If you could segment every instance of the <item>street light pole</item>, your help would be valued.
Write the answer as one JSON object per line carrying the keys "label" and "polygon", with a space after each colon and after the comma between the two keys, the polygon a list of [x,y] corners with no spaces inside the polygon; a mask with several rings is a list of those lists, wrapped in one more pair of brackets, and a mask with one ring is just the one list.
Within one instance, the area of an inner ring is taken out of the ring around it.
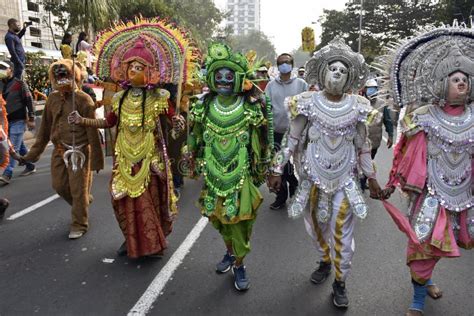
{"label": "street light pole", "polygon": [[362,28],[363,12],[362,14],[363,6],[363,0],[361,0],[360,11],[359,28],[359,34],[358,49],[358,53],[362,52],[361,51],[362,32]]}

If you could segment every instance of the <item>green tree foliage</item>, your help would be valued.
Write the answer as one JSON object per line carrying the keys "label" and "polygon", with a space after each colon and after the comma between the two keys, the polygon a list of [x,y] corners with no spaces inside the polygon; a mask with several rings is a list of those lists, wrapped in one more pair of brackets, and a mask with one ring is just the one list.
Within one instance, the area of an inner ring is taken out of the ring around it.
{"label": "green tree foliage", "polygon": [[[386,43],[410,36],[420,27],[431,24],[451,23],[460,11],[466,21],[468,17],[472,0],[434,0],[430,1],[414,0],[364,0],[363,5],[362,46],[362,53],[369,63],[381,53],[381,49]],[[347,3],[344,11],[325,10],[319,21],[322,27],[321,42],[317,48],[324,46],[336,36],[341,36],[352,49],[358,51],[360,0],[354,0]]]}
{"label": "green tree foliage", "polygon": [[263,33],[259,31],[254,30],[245,35],[237,35],[229,36],[226,41],[228,45],[230,45],[234,51],[243,53],[244,54],[251,50],[256,51],[258,59],[268,60],[272,62],[276,61],[276,54],[274,46],[267,36]]}
{"label": "green tree foliage", "polygon": [[126,0],[117,0],[119,18],[123,20],[132,19],[136,16],[141,15],[144,17],[157,17],[166,18],[178,25],[183,27],[191,32],[193,37],[201,48],[205,48],[218,28],[218,26],[224,17],[223,13],[217,9],[212,0],[136,0],[132,1]]}
{"label": "green tree foliage", "polygon": [[26,57],[27,61],[26,62],[27,66],[25,67],[26,77],[28,83],[31,91],[39,90],[37,91],[43,92],[48,86],[48,76],[49,64],[45,62],[42,58],[45,54],[41,51],[36,53],[27,52]]}

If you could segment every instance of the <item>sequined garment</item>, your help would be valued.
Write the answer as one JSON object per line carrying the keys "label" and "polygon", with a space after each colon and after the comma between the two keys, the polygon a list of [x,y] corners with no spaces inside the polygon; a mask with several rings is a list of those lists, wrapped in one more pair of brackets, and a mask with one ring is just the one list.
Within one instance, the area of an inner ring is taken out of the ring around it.
{"label": "sequined garment", "polygon": [[446,114],[438,105],[423,106],[405,118],[404,122],[407,135],[413,135],[422,130],[428,135],[428,166],[428,194],[437,199],[440,204],[451,211],[459,212],[474,205],[474,201],[471,190],[472,180],[472,167],[471,158],[474,153],[474,121],[473,114],[474,104],[469,104],[461,116],[454,116]]}
{"label": "sequined garment", "polygon": [[[372,120],[377,112],[372,109],[367,100],[354,95],[344,95],[340,102],[334,103],[326,99],[322,93],[305,92],[288,100],[288,105],[294,117],[300,115],[306,118],[307,122],[302,135],[295,139],[290,130],[288,138],[288,143],[282,151],[276,156],[274,164],[274,172],[281,173],[291,154],[296,159],[295,164],[300,167],[301,184],[289,209],[289,217],[297,217],[301,215],[308,202],[309,193],[313,184],[320,189],[317,218],[320,223],[324,223],[330,218],[331,202],[331,197],[336,191],[343,190],[348,198],[355,214],[363,219],[367,213],[367,208],[361,194],[360,190],[354,180],[357,176],[358,168],[358,153],[364,146],[368,146],[365,123]],[[298,153],[302,153],[300,159]],[[297,148],[295,142],[299,143]]]}
{"label": "sequined garment", "polygon": [[[268,164],[270,152],[263,147],[255,131],[267,122],[262,112],[261,103],[249,104],[240,95],[233,104],[227,106],[221,105],[215,96],[210,100],[197,102],[192,108],[190,119],[198,126],[190,136],[190,145],[199,151],[199,144],[204,147],[197,158],[198,172],[204,175],[206,190],[203,205],[205,215],[210,216],[214,211],[219,198],[223,199],[227,218],[231,219],[238,215],[239,207],[239,194],[245,180],[250,178],[253,184],[260,185],[264,176],[263,171],[260,175],[255,168],[259,163]],[[253,153],[265,152],[257,162]]]}
{"label": "sequined garment", "polygon": [[301,95],[297,101],[298,112],[308,118],[310,125],[308,131],[308,144],[305,152],[302,158],[302,166],[309,179],[316,184],[319,188],[328,193],[333,193],[343,187],[347,181],[354,176],[357,161],[356,148],[354,141],[356,133],[356,123],[365,121],[371,109],[370,107],[358,102],[357,96],[348,95],[339,103],[333,103],[324,98],[321,93],[314,93],[311,98],[305,98]]}
{"label": "sequined garment", "polygon": [[[125,97],[119,114],[119,101],[124,92],[119,92],[114,96],[113,111],[120,117],[119,128],[115,147],[116,167],[113,172],[112,189],[112,193],[115,199],[119,199],[125,196],[135,198],[141,195],[146,189],[150,180],[150,168],[156,172],[163,172],[165,168],[155,145],[155,139],[154,132],[157,126],[158,118],[168,107],[167,99],[169,98],[169,92],[162,89],[147,91],[145,106],[144,126],[142,128],[142,95],[143,91],[140,89],[134,89]],[[132,175],[132,166],[140,164],[140,169],[136,174]]]}

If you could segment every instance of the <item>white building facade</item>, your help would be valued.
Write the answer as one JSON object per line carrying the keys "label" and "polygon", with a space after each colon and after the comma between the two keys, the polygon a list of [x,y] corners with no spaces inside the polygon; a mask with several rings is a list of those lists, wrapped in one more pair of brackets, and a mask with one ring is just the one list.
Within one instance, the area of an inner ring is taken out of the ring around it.
{"label": "white building facade", "polygon": [[260,0],[227,0],[226,9],[230,16],[227,18],[226,25],[232,27],[234,35],[238,35],[247,34],[251,31],[254,30],[260,31]]}

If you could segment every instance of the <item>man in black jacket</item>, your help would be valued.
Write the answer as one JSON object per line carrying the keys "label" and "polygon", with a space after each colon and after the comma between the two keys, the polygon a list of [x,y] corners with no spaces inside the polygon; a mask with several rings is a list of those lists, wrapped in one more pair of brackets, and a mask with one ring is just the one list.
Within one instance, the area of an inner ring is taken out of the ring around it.
{"label": "man in black jacket", "polygon": [[[24,144],[23,139],[26,128],[31,129],[35,128],[35,119],[33,107],[33,100],[29,88],[25,82],[13,76],[14,70],[13,64],[9,62],[0,62],[0,68],[6,68],[7,74],[7,78],[1,81],[2,89],[2,93],[3,97],[6,102],[6,106],[8,123],[8,132],[9,138],[17,153],[23,156],[27,154],[28,150]],[[0,177],[0,183],[9,184],[16,162],[15,160],[11,158],[9,164],[5,169],[3,173]],[[35,164],[27,163],[25,169],[19,176],[26,176],[36,172]]]}

